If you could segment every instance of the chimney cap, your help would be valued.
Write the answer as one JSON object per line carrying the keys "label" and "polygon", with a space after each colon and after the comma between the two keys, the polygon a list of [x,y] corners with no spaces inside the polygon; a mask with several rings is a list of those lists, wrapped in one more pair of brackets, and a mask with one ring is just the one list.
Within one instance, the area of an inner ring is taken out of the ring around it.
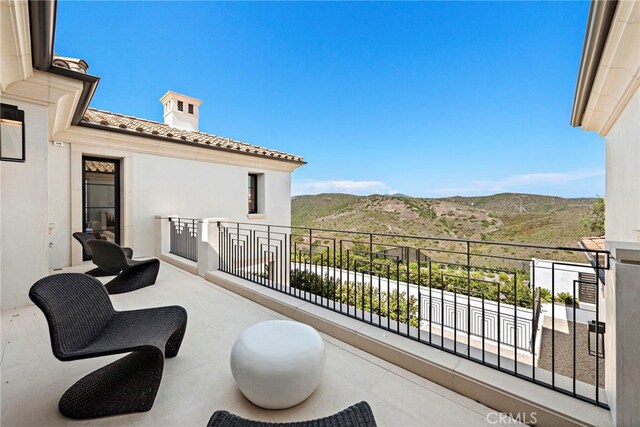
{"label": "chimney cap", "polygon": [[202,103],[202,100],[185,95],[172,91],[168,91],[160,98],[160,102],[164,104],[168,100],[174,99],[193,104],[193,105],[198,106]]}

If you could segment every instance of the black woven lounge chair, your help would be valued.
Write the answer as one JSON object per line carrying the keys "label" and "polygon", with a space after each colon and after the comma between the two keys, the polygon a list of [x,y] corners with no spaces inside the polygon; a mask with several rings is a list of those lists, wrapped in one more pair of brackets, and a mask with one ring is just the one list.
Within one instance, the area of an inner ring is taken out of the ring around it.
{"label": "black woven lounge chair", "polygon": [[179,306],[173,306],[116,312],[104,287],[96,278],[78,273],[64,273],[42,278],[31,287],[29,297],[43,312],[48,322],[53,355],[61,361],[68,361],[124,353],[130,354],[91,373],[78,381],[64,393],[59,402],[59,411],[68,418],[82,419],[145,411],[152,407],[161,381],[165,357],[170,358],[177,356],[186,329],[187,315],[185,309]]}
{"label": "black woven lounge chair", "polygon": [[248,420],[232,414],[226,411],[216,411],[208,422],[207,427],[376,427],[376,423],[370,407],[367,402],[362,401],[336,414],[324,418],[308,421],[281,423],[273,423]]}
{"label": "black woven lounge chair", "polygon": [[[88,245],[88,241],[93,240],[102,240],[99,232],[90,233],[77,232],[72,234],[72,235],[81,245],[83,249],[83,260],[92,260],[92,252],[90,246]],[[103,270],[99,268],[95,268],[84,273],[96,277],[108,276],[112,274]],[[126,247],[122,247],[123,250],[127,258],[133,258],[133,249]]]}
{"label": "black woven lounge chair", "polygon": [[123,248],[114,243],[102,240],[88,240],[87,244],[91,247],[93,261],[101,270],[113,275],[118,275],[114,279],[104,285],[109,294],[114,294],[128,292],[152,285],[155,283],[159,271],[160,263],[158,259],[138,260],[134,260],[127,258]]}

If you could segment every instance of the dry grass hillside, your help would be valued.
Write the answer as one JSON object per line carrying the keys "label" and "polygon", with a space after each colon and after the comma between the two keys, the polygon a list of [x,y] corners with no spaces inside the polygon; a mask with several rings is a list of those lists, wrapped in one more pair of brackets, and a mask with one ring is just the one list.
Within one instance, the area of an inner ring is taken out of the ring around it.
{"label": "dry grass hillside", "polygon": [[589,198],[567,199],[558,197],[505,193],[482,197],[457,197],[434,199],[376,195],[360,196],[341,194],[328,194],[297,196],[292,199],[292,224],[296,226],[411,235],[445,238],[449,237],[476,240],[500,241],[575,247],[581,236],[580,219],[589,209],[594,200]]}

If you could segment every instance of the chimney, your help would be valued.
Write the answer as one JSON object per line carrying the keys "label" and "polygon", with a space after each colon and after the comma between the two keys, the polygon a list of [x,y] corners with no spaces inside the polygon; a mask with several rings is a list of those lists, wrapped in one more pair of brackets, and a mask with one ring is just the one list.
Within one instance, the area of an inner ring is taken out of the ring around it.
{"label": "chimney", "polygon": [[199,122],[199,107],[202,101],[188,96],[169,91],[159,100],[163,104],[164,112],[164,123],[174,128],[187,131],[199,131],[198,120]]}

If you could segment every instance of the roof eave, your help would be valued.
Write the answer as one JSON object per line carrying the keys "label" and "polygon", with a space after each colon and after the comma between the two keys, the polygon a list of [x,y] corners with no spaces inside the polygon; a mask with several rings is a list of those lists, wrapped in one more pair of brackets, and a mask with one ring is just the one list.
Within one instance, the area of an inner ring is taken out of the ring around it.
{"label": "roof eave", "polygon": [[51,66],[47,71],[51,73],[72,78],[83,82],[83,87],[81,95],[72,118],[71,124],[76,125],[80,123],[88,107],[97,87],[100,78],[96,76],[87,74],[64,68],[55,66]]}
{"label": "roof eave", "polygon": [[82,92],[71,122],[73,124],[79,124],[94,94],[99,81],[99,77],[59,67],[53,65],[54,53],[53,55],[57,9],[57,0],[28,0],[32,57],[33,67],[39,70],[83,81],[83,87]]}
{"label": "roof eave", "polygon": [[571,126],[576,127],[581,126],[583,118],[603,52],[617,5],[617,0],[592,0],[591,2],[589,14],[576,86],[571,119]]}
{"label": "roof eave", "polygon": [[299,160],[282,158],[255,153],[242,151],[221,147],[183,140],[177,140],[173,138],[161,135],[147,134],[142,134],[138,132],[127,129],[116,128],[93,123],[80,122],[76,125],[90,128],[140,137],[193,146],[196,147],[221,151],[248,156],[259,157],[265,159],[283,162],[293,163],[301,165],[308,164],[303,160]]}

